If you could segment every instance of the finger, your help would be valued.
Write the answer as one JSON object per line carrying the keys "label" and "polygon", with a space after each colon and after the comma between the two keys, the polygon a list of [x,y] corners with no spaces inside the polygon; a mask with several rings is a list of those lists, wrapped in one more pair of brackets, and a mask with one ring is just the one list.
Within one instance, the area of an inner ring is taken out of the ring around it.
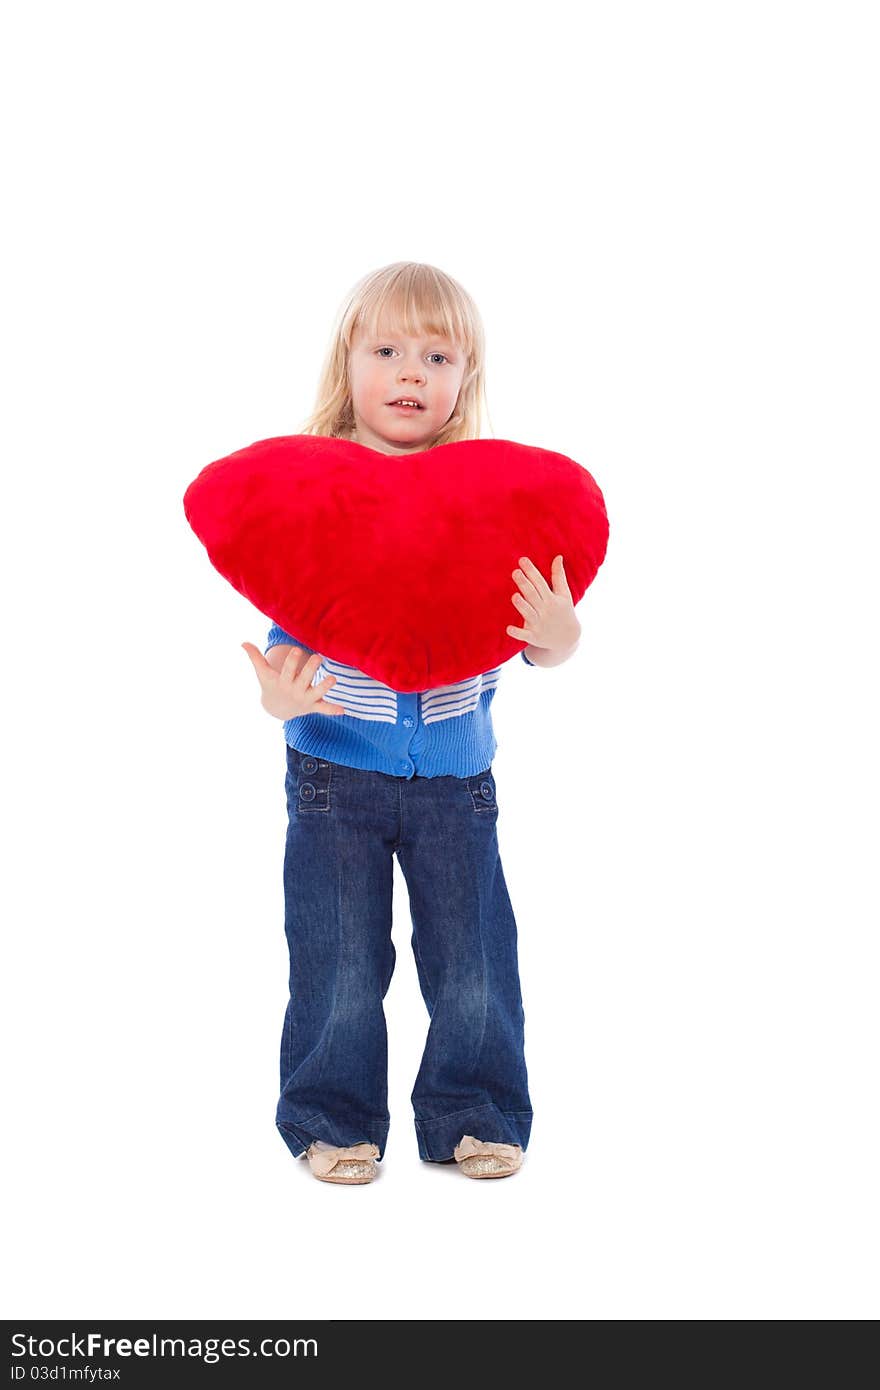
{"label": "finger", "polygon": [[515,638],[529,642],[531,641],[531,635],[526,628],[508,625],[506,629],[507,634]]}
{"label": "finger", "polygon": [[521,568],[514,571],[513,575],[526,597],[534,601],[550,595],[551,591],[546,581],[541,573],[528,557],[522,556],[519,561]]}
{"label": "finger", "polygon": [[552,562],[551,578],[554,592],[557,593],[570,594],[570,592],[564,569],[564,564],[562,555],[557,555]]}
{"label": "finger", "polygon": [[[323,659],[321,653],[311,653],[299,672],[299,678],[306,677],[309,685]],[[302,648],[293,648],[286,659],[282,669],[286,670],[288,662],[292,662],[291,676],[296,675],[295,662],[291,661],[296,656],[297,660],[302,653]]]}
{"label": "finger", "polygon": [[537,610],[524,598],[519,594],[513,594],[511,600],[519,612],[523,614],[527,621],[536,621],[538,616]]}
{"label": "finger", "polygon": [[244,642],[240,644],[249,657],[254,668],[258,676],[267,668],[272,669],[264,654],[253,644],[248,642]]}
{"label": "finger", "polygon": [[285,659],[285,665],[289,662],[295,663],[299,656],[303,655],[304,649],[295,645],[292,646]]}
{"label": "finger", "polygon": [[291,646],[277,672],[278,678],[283,681],[293,683],[302,672],[304,668],[300,669],[299,664],[304,650],[296,646]]}
{"label": "finger", "polygon": [[325,697],[329,689],[336,681],[337,677],[333,675],[328,675],[314,687],[314,693],[316,697],[314,704],[314,712],[333,714],[346,714],[345,708],[328,701]]}
{"label": "finger", "polygon": [[331,715],[344,715],[347,711],[341,706],[329,703],[325,700],[321,700],[317,705],[314,712]]}
{"label": "finger", "polygon": [[313,695],[315,703],[319,703],[322,699],[336,682],[337,676],[328,674],[323,679],[313,686],[310,693]]}

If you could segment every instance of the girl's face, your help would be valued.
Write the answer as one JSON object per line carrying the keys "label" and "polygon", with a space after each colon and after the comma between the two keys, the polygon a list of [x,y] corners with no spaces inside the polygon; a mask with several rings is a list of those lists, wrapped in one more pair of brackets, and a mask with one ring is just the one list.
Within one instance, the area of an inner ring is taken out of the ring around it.
{"label": "girl's face", "polygon": [[[371,338],[358,326],[353,337],[349,359],[349,374],[355,423],[355,438],[358,443],[387,454],[404,454],[425,450],[453,413],[466,367],[465,353],[457,343],[441,336],[412,338],[394,329]],[[421,407],[398,407],[389,403],[401,398],[416,399]]]}

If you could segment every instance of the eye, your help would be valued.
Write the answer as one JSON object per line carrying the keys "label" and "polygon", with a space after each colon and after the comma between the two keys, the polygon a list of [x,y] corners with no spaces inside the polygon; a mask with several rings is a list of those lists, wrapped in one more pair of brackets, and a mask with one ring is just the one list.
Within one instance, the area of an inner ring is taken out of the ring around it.
{"label": "eye", "polygon": [[[391,346],[382,346],[376,349],[377,355],[393,354],[394,350]],[[429,357],[434,358],[441,358],[444,363],[448,363],[448,357],[440,351],[429,354]]]}

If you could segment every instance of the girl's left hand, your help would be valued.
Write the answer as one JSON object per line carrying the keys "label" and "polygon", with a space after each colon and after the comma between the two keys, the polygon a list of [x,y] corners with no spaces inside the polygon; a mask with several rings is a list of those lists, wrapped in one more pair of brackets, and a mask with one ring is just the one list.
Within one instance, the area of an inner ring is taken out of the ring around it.
{"label": "girl's left hand", "polygon": [[506,630],[508,634],[537,647],[551,650],[566,650],[574,646],[580,638],[581,631],[563,569],[563,556],[557,555],[551,563],[551,587],[528,557],[520,557],[520,568],[514,570],[512,575],[521,592],[512,596],[512,601],[522,616],[524,625],[520,627],[509,625]]}

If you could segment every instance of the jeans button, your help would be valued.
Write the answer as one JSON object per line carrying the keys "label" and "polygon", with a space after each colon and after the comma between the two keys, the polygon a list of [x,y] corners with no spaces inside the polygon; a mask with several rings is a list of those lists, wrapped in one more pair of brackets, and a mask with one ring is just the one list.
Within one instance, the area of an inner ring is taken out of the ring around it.
{"label": "jeans button", "polygon": [[302,784],[299,792],[301,799],[308,801],[313,800],[316,794],[316,790],[313,784],[307,782]]}
{"label": "jeans button", "polygon": [[302,759],[301,767],[303,771],[310,774],[316,771],[318,766],[318,761],[313,757],[307,756]]}
{"label": "jeans button", "polygon": [[483,782],[480,787],[480,792],[484,799],[488,800],[492,800],[492,788],[487,782]]}

